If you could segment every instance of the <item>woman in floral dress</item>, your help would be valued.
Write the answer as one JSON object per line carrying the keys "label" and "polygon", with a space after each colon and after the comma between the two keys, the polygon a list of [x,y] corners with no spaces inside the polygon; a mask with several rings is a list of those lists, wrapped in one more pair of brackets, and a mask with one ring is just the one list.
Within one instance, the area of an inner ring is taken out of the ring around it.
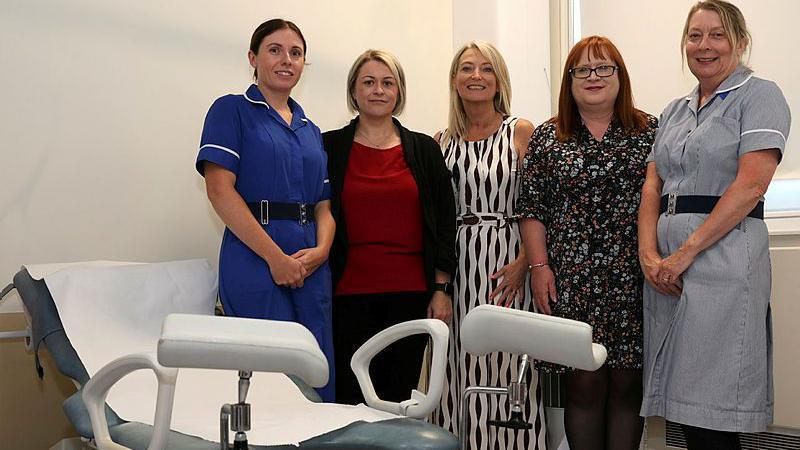
{"label": "woman in floral dress", "polygon": [[538,369],[549,372],[565,372],[566,395],[565,424],[570,449],[637,449],[644,423],[638,414],[642,398],[642,276],[638,261],[636,216],[645,173],[645,161],[654,140],[656,119],[634,108],[628,74],[618,50],[607,38],[592,36],[577,43],[568,56],[563,76],[558,115],[534,131],[523,166],[522,183],[516,212],[522,216],[522,237],[531,272],[534,298],[539,312],[586,322],[593,327],[593,340],[603,344],[609,350],[605,366],[594,372],[571,370],[550,364],[537,364]]}

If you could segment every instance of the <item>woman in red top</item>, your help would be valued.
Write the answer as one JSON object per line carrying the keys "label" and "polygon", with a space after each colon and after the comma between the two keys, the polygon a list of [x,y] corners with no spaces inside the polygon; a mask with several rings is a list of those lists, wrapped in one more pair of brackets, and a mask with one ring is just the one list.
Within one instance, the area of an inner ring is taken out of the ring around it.
{"label": "woman in red top", "polygon": [[[333,321],[335,365],[342,372],[336,376],[336,402],[357,404],[364,399],[349,365],[353,352],[372,335],[389,326],[403,321],[429,317],[449,322],[452,311],[449,283],[455,266],[454,240],[455,226],[455,209],[449,174],[438,146],[431,137],[407,130],[392,116],[401,112],[405,103],[405,77],[397,59],[386,51],[368,50],[356,59],[348,76],[348,107],[359,115],[346,127],[323,134],[332,190],[332,213],[338,225],[330,258],[334,283]],[[407,400],[417,384],[426,340],[422,335],[399,341],[375,357],[371,365],[371,373],[378,396],[391,401]]]}

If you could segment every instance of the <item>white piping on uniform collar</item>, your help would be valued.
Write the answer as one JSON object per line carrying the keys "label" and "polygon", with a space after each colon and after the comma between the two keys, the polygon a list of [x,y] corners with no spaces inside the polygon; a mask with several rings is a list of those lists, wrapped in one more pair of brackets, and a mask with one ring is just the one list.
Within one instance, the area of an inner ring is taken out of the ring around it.
{"label": "white piping on uniform collar", "polygon": [[[250,98],[249,97],[246,92],[243,94],[246,99],[252,103],[257,104],[261,104],[265,106],[269,109],[271,108],[270,105],[265,102],[259,101],[254,100]],[[309,119],[302,117],[301,116],[300,120],[307,123]]]}
{"label": "white piping on uniform collar", "polygon": [[745,80],[738,84],[732,87],[721,90],[717,90],[714,95],[727,92],[736,89],[742,86],[750,80],[753,76],[752,72],[751,74],[749,74]]}
{"label": "white piping on uniform collar", "polygon": [[[725,93],[736,89],[742,86],[748,82],[753,76],[752,72],[745,80],[738,84],[732,87],[720,90],[715,91],[714,95],[717,95],[721,93]],[[693,97],[694,93],[691,93],[693,94],[686,97],[685,98],[686,101],[691,101]]]}
{"label": "white piping on uniform collar", "polygon": [[245,92],[244,95],[245,98],[252,103],[257,104],[261,104],[265,106],[269,109],[272,108],[264,101],[257,101],[250,98],[247,94],[247,92]]}
{"label": "white piping on uniform collar", "polygon": [[699,85],[691,91],[685,98],[686,101],[691,101],[696,93],[699,97]]}

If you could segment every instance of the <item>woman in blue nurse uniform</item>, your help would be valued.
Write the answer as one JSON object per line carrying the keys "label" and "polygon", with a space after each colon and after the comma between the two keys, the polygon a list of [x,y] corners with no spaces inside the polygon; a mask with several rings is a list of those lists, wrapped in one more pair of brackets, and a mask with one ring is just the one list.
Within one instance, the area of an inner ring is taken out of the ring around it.
{"label": "woman in blue nurse uniform", "polygon": [[757,77],[741,61],[751,41],[744,17],[736,6],[723,0],[703,0],[691,8],[684,27],[682,45],[688,67],[699,83],[689,95],[672,101],[664,110],[647,168],[638,221],[640,262],[647,282],[644,291],[644,398],[641,415],[658,416],[682,425],[688,450],[742,449],[737,432],[762,432],[773,420],[772,341],[770,298],[771,281],[768,231],[763,219],[763,196],[782,157],[792,118],[786,100],[776,83]]}
{"label": "woman in blue nurse uniform", "polygon": [[334,384],[331,321],[331,277],[327,262],[335,226],[330,210],[326,160],[319,128],[306,118],[302,109],[289,95],[301,76],[305,64],[306,44],[301,32],[294,23],[274,18],[258,26],[252,36],[248,56],[256,81],[243,95],[226,95],[216,100],[209,110],[204,125],[196,168],[205,177],[208,197],[218,215],[226,225],[220,252],[220,296],[227,315],[299,322],[311,331],[328,359],[331,372],[328,385],[318,390],[324,401],[332,401]]}

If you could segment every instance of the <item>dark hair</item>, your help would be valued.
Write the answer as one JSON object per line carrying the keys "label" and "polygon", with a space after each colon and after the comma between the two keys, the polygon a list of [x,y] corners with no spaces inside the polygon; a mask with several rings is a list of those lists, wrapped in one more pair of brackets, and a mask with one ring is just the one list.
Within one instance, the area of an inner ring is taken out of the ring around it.
{"label": "dark hair", "polygon": [[621,121],[622,127],[628,131],[636,131],[643,130],[647,125],[647,116],[641,111],[635,108],[633,98],[629,74],[618,49],[608,38],[600,36],[589,36],[576,43],[568,55],[563,71],[558,113],[551,121],[556,124],[556,137],[561,142],[565,142],[575,135],[580,123],[580,116],[572,92],[572,77],[569,71],[577,65],[584,49],[589,49],[589,54],[597,59],[608,57],[618,66],[618,74],[620,87],[614,106],[614,116]]}
{"label": "dark hair", "polygon": [[[254,54],[258,54],[258,50],[264,38],[277,31],[284,29],[289,29],[295,32],[299,37],[302,42],[304,55],[307,55],[307,45],[304,37],[298,26],[292,22],[282,19],[272,19],[260,24],[254,31],[250,43],[250,49]],[[254,69],[254,79],[257,79],[257,69]]]}

